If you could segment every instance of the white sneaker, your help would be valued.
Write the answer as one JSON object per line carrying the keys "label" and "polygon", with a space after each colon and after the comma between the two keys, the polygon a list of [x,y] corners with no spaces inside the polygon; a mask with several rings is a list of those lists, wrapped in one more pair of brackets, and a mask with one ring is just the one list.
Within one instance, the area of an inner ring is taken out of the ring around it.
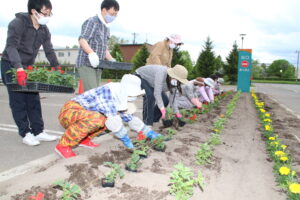
{"label": "white sneaker", "polygon": [[35,146],[40,144],[40,143],[35,137],[32,133],[27,133],[23,139],[23,143],[28,145],[31,146]]}
{"label": "white sneaker", "polygon": [[43,131],[43,132],[36,136],[35,135],[36,140],[41,141],[54,141],[58,139],[58,137],[53,135],[50,135]]}

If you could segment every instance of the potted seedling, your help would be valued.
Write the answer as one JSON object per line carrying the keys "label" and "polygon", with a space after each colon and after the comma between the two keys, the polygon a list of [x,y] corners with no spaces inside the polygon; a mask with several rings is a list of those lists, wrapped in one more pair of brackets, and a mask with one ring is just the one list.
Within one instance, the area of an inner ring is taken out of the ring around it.
{"label": "potted seedling", "polygon": [[156,138],[151,141],[153,146],[153,148],[154,150],[164,152],[166,149],[166,144],[164,143],[165,139],[164,136],[160,136]]}
{"label": "potted seedling", "polygon": [[162,120],[163,122],[164,127],[171,127],[173,124],[173,118],[174,118],[172,109],[169,107],[168,108],[167,106],[166,111],[165,119]]}
{"label": "potted seedling", "polygon": [[115,181],[115,179],[119,176],[121,178],[125,177],[124,176],[124,173],[119,165],[111,162],[105,162],[104,165],[109,167],[113,169],[108,173],[104,176],[106,177],[101,179],[101,183],[103,187],[114,187]]}
{"label": "potted seedling", "polygon": [[125,169],[132,172],[137,172],[138,164],[138,163],[140,159],[140,155],[139,155],[141,152],[137,150],[135,150],[132,154],[130,161],[127,165],[126,163]]}
{"label": "potted seedling", "polygon": [[60,180],[53,182],[55,188],[61,189],[63,192],[62,196],[59,198],[62,200],[67,200],[76,199],[81,196],[80,195],[81,191],[79,186],[75,184],[72,184],[66,181]]}
{"label": "potted seedling", "polygon": [[143,139],[145,140],[134,140],[133,143],[135,147],[134,153],[135,152],[140,155],[140,158],[147,158],[149,149],[149,146],[147,144],[147,139]]}

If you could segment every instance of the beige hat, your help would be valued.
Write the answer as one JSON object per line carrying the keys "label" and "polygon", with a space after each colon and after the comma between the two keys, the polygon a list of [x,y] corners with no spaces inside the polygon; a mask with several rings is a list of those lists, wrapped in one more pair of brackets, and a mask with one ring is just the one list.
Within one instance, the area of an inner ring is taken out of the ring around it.
{"label": "beige hat", "polygon": [[179,64],[176,65],[172,68],[168,68],[167,71],[168,75],[172,78],[174,78],[181,82],[181,83],[186,84],[190,81],[187,80],[188,73],[187,69],[181,65],[177,65]]}
{"label": "beige hat", "polygon": [[204,83],[208,85],[209,87],[214,88],[214,81],[210,78],[205,78],[204,81]]}

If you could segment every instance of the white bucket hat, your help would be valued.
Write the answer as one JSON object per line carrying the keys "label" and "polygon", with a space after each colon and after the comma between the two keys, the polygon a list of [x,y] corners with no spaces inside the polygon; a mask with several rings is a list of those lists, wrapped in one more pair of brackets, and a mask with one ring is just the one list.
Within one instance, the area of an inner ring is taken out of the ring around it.
{"label": "white bucket hat", "polygon": [[167,71],[168,75],[172,78],[174,78],[181,82],[181,83],[186,84],[190,82],[187,80],[188,72],[186,68],[181,65],[177,65],[179,64],[176,65],[172,68],[168,68]]}
{"label": "white bucket hat", "polygon": [[128,96],[134,97],[145,94],[145,90],[142,90],[141,87],[141,79],[138,77],[134,75],[128,74],[126,74],[122,77],[121,82],[121,87],[122,91],[124,91],[127,95]]}
{"label": "white bucket hat", "polygon": [[167,38],[176,44],[183,44],[182,40],[180,35],[176,34],[172,34],[168,36],[167,37]]}
{"label": "white bucket hat", "polygon": [[214,81],[210,78],[205,78],[204,81],[205,84],[212,88],[214,88]]}

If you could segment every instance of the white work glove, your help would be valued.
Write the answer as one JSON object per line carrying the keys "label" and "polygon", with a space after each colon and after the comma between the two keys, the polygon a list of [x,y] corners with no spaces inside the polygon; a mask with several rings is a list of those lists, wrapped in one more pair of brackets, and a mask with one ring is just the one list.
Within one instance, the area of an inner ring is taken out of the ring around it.
{"label": "white work glove", "polygon": [[99,59],[98,55],[94,52],[90,53],[89,52],[88,56],[91,66],[95,68],[99,65]]}
{"label": "white work glove", "polygon": [[121,130],[121,129],[123,125],[121,117],[118,115],[114,116],[108,116],[106,121],[105,124],[108,130],[113,131],[111,132],[116,133]]}
{"label": "white work glove", "polygon": [[142,120],[141,120],[137,117],[133,116],[132,120],[128,122],[128,124],[130,128],[131,129],[137,132],[141,131],[143,129],[145,125]]}

